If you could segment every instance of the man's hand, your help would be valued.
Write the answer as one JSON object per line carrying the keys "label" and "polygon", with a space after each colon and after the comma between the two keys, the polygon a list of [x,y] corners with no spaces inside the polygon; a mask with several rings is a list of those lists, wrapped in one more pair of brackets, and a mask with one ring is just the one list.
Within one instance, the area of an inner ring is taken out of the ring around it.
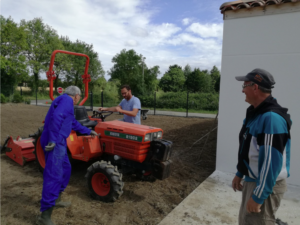
{"label": "man's hand", "polygon": [[48,143],[47,147],[46,145],[45,147],[45,151],[49,151],[53,150],[56,144],[54,143]]}
{"label": "man's hand", "polygon": [[99,107],[98,111],[107,111],[107,108],[103,107]]}
{"label": "man's hand", "polygon": [[255,202],[252,198],[252,196],[248,201],[247,206],[246,208],[249,213],[254,212],[254,213],[258,213],[261,212],[261,208],[260,210],[261,204]]}
{"label": "man's hand", "polygon": [[235,190],[237,190],[241,191],[243,187],[242,183],[241,185],[242,178],[241,178],[237,176],[236,175],[232,181],[232,187],[235,192],[237,191]]}
{"label": "man's hand", "polygon": [[93,131],[92,129],[90,134],[92,137],[99,136],[94,130]]}
{"label": "man's hand", "polygon": [[119,106],[118,106],[115,108],[117,112],[122,113],[122,108]]}

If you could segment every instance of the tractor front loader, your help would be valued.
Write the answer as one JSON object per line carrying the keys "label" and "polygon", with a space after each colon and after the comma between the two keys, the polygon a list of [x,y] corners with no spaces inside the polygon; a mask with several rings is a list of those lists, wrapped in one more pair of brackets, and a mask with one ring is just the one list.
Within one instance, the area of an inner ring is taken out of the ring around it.
{"label": "tractor front loader", "polygon": [[[106,202],[111,202],[116,200],[122,195],[124,185],[123,178],[123,174],[132,173],[143,180],[152,177],[163,180],[170,176],[172,162],[170,159],[172,152],[172,142],[163,139],[163,130],[160,128],[117,121],[105,121],[106,117],[112,114],[112,112],[103,112],[93,111],[93,116],[88,116],[86,109],[83,105],[88,96],[88,82],[91,81],[87,71],[89,60],[88,56],[81,54],[57,50],[52,53],[49,71],[47,73],[48,79],[50,83],[50,97],[53,101],[53,80],[55,76],[52,70],[54,59],[56,53],[64,53],[87,57],[85,74],[82,76],[85,83],[85,92],[86,96],[78,106],[74,106],[74,114],[77,121],[83,125],[97,132],[98,136],[83,135],[72,130],[67,140],[67,150],[70,158],[77,160],[88,162],[97,160],[93,164],[88,167],[86,174],[87,184],[92,198]],[[37,159],[36,160],[41,172],[46,166],[44,151],[41,146],[40,139],[44,127],[40,127],[35,134],[31,135],[31,138],[21,143],[19,140],[14,141],[10,138],[4,148],[8,156],[17,161],[8,150],[10,149],[21,157],[20,164],[23,165],[24,161]],[[25,144],[28,144],[28,151],[30,156],[25,155]],[[20,150],[19,144],[22,144],[21,153],[16,153]]]}

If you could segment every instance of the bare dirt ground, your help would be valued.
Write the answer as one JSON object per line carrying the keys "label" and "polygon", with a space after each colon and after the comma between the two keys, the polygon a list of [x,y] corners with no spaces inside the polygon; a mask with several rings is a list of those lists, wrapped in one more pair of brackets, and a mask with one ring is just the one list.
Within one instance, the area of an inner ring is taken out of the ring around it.
{"label": "bare dirt ground", "polygon": [[[72,165],[72,173],[69,185],[62,196],[63,200],[71,201],[72,205],[68,208],[53,209],[52,220],[58,225],[84,225],[89,224],[93,225],[108,224],[114,225],[127,224],[157,224],[215,170],[216,146],[217,129],[199,141],[198,140],[218,125],[214,119],[188,118],[150,115],[147,120],[143,120],[142,124],[159,127],[164,130],[164,139],[173,141],[173,167],[171,177],[162,181],[158,179],[154,182],[142,182],[132,175],[125,175],[123,179],[125,183],[123,195],[115,203],[106,203],[97,201],[90,198],[85,177],[86,170],[91,163],[80,162]],[[35,224],[36,217],[39,213],[43,176],[38,170],[36,162],[28,162],[23,168],[5,155],[1,153],[1,225],[24,225]],[[15,139],[19,135],[24,138],[37,131],[45,117],[48,107],[33,106],[22,104],[1,104],[1,146],[9,134]],[[106,120],[113,120],[123,117],[120,115],[112,115]]]}

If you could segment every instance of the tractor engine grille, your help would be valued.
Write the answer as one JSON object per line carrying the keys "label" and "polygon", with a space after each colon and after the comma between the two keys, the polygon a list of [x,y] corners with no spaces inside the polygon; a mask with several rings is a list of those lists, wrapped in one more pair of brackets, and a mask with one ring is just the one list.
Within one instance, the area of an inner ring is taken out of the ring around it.
{"label": "tractor engine grille", "polygon": [[135,145],[126,144],[118,142],[114,142],[115,150],[116,148],[119,149],[125,148],[126,150],[126,148],[129,149],[135,149]]}
{"label": "tractor engine grille", "polygon": [[144,161],[147,155],[148,149],[149,149],[149,145],[147,146],[148,145],[143,146],[126,144],[119,142],[114,142],[114,154],[121,156],[123,158],[124,158],[140,162],[140,163]]}

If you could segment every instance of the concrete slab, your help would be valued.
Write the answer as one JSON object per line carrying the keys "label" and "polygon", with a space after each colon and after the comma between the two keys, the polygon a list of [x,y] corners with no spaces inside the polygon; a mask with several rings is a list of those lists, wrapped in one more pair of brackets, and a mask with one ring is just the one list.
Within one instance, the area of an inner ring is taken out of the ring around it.
{"label": "concrete slab", "polygon": [[[225,224],[236,225],[238,224],[238,216],[241,199],[241,192],[234,192],[231,187],[231,184],[234,174],[230,173],[225,173],[220,171],[216,171],[202,183],[187,197],[158,224],[163,225],[178,224],[182,225],[186,224],[193,225],[199,224],[210,225],[221,225]],[[288,190],[285,194],[280,207],[276,215],[276,217],[289,224],[290,225],[300,225],[300,187],[296,186],[288,185]]]}

